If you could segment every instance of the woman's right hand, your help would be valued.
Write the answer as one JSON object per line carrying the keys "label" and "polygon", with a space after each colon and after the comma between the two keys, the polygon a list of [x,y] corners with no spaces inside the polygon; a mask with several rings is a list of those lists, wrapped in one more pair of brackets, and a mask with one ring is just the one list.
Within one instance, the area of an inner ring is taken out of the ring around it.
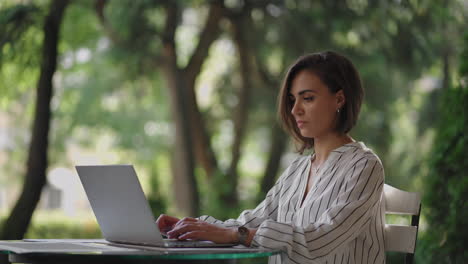
{"label": "woman's right hand", "polygon": [[167,236],[167,232],[171,231],[177,222],[181,221],[180,220],[179,218],[174,217],[163,214],[161,214],[158,218],[156,222],[157,225],[160,231],[163,235]]}

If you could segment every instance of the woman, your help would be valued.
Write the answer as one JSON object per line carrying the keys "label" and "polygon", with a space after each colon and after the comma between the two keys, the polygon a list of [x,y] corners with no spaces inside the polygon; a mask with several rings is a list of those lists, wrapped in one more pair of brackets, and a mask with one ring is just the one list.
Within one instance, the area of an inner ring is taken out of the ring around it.
{"label": "woman", "polygon": [[261,247],[284,250],[285,254],[270,258],[271,263],[385,263],[383,228],[384,224],[383,197],[384,176],[383,167],[378,157],[361,142],[357,142],[348,134],[357,121],[363,96],[363,90],[358,72],[348,59],[334,52],[324,52],[303,56],[289,69],[279,95],[279,115],[285,128],[300,144],[301,155],[307,149],[313,148],[314,154],[300,157],[293,161],[281,176],[262,202],[253,210],[245,210],[236,220],[232,219],[222,222],[210,216],[183,219],[162,215],[158,219],[157,223],[160,229],[167,232],[168,238],[209,240],[219,243],[240,243],[250,247]]}

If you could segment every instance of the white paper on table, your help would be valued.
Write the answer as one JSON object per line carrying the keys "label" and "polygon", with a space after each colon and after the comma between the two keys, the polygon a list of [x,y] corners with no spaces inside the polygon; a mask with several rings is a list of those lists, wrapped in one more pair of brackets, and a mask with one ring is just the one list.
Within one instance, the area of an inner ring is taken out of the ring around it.
{"label": "white paper on table", "polygon": [[158,252],[161,254],[215,254],[250,253],[255,253],[266,252],[265,250],[256,248],[250,248],[240,245],[232,247],[214,248],[175,248],[159,247],[143,246],[123,244],[110,243],[104,240],[104,242],[86,240],[86,242],[69,242],[72,241],[79,241],[77,240],[52,240],[34,240],[35,242],[30,240],[26,241],[0,241],[0,250],[8,251],[20,254],[23,253],[88,253],[92,254],[111,253],[109,254],[118,253],[150,254]]}
{"label": "white paper on table", "polygon": [[107,243],[107,240],[103,239],[24,239],[21,241],[30,242],[63,242],[82,243]]}
{"label": "white paper on table", "polygon": [[123,248],[119,247],[115,247],[103,244],[91,243],[82,243],[60,242],[36,242],[14,241],[0,241],[0,250],[9,251],[16,253],[58,253],[62,252],[77,253],[91,253],[114,252],[124,251],[127,252],[134,252],[138,251],[137,249]]}

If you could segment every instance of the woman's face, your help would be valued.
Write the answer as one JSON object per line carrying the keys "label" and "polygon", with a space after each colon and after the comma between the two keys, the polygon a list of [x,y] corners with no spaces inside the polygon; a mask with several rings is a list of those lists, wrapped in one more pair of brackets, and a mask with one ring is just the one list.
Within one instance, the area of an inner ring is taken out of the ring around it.
{"label": "woman's face", "polygon": [[297,125],[302,136],[309,138],[319,138],[335,132],[337,113],[337,109],[341,109],[344,104],[344,97],[342,89],[333,95],[328,88],[320,79],[317,75],[307,70],[303,70],[296,75],[292,82],[289,96],[293,106],[291,113],[295,119]]}

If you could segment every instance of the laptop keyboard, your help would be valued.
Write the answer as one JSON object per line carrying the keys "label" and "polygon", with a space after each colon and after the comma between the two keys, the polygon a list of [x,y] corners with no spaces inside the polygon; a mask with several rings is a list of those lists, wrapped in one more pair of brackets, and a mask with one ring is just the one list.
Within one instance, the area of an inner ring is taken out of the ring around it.
{"label": "laptop keyboard", "polygon": [[165,244],[169,247],[198,247],[201,245],[210,245],[214,243],[207,241],[182,241],[175,239],[164,239]]}
{"label": "laptop keyboard", "polygon": [[213,242],[209,241],[200,241],[190,240],[182,241],[175,239],[164,239],[165,245],[168,247],[230,247],[236,245],[234,244],[217,244]]}

